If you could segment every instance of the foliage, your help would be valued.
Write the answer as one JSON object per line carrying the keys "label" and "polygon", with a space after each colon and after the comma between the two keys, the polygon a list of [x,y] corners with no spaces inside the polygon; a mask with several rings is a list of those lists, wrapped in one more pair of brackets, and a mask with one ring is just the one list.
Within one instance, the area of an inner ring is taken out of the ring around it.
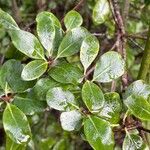
{"label": "foliage", "polygon": [[[0,41],[2,44],[0,51],[3,59],[0,69],[0,106],[1,110],[0,115],[1,119],[0,124],[0,129],[5,132],[4,140],[1,145],[0,149],[13,150],[50,150],[48,149],[59,150],[92,149],[97,150],[113,150],[119,147],[125,150],[148,150],[150,143],[146,142],[141,134],[141,130],[150,132],[147,125],[150,121],[150,72],[147,71],[146,78],[137,80],[137,74],[140,72],[139,67],[139,55],[144,52],[140,49],[133,51],[137,48],[127,41],[126,46],[126,52],[127,58],[125,58],[124,53],[118,51],[117,47],[113,48],[115,36],[121,29],[117,32],[114,30],[117,30],[110,6],[109,1],[105,0],[87,0],[84,12],[79,13],[75,8],[69,11],[65,6],[63,8],[65,13],[62,20],[60,21],[61,14],[54,13],[57,7],[63,6],[64,1],[52,2],[48,5],[45,1],[46,10],[35,13],[36,17],[33,28],[30,33],[16,18],[11,16],[8,8],[11,4],[8,0],[6,6],[0,1],[3,7],[0,10]],[[126,31],[131,34],[145,28],[149,23],[143,20],[142,24],[131,19],[125,26],[128,26]],[[27,16],[35,9],[34,6],[35,1],[31,2],[26,0],[18,11],[22,11],[25,15],[26,21],[34,19]],[[144,2],[131,1],[131,5],[138,7],[142,3],[148,10],[149,2],[145,0]],[[132,81],[130,85],[124,86],[124,77],[128,70],[129,77],[126,79]],[[85,17],[87,13],[91,24],[89,28],[87,20]],[[144,45],[143,37],[137,41]],[[105,34],[104,39],[95,36]],[[66,5],[70,5],[73,0],[68,0]],[[132,7],[129,11],[134,12],[138,11]],[[121,1],[119,6],[123,8],[124,3]],[[99,33],[92,33],[98,29]],[[51,12],[47,11],[50,8]],[[150,136],[147,140],[150,141]],[[124,138],[119,137],[120,135]]]}

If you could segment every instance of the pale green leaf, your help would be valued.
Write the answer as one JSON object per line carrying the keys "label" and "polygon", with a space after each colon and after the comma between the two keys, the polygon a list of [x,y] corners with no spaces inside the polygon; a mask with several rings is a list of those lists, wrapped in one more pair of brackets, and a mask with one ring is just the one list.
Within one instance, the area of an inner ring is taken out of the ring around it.
{"label": "pale green leaf", "polygon": [[77,130],[81,127],[82,121],[82,117],[80,113],[76,110],[72,110],[74,111],[64,112],[62,112],[60,116],[60,119],[61,125],[64,130],[69,131]]}
{"label": "pale green leaf", "polygon": [[55,110],[66,111],[64,110],[69,111],[71,107],[72,105],[73,107],[76,106],[76,103],[74,95],[69,91],[68,90],[64,90],[60,87],[57,87],[49,89],[48,93],[47,91],[46,101],[47,99],[47,104],[52,108],[57,109]]}
{"label": "pale green leaf", "polygon": [[18,30],[19,28],[15,21],[9,14],[5,12],[1,9],[0,10],[0,26],[1,24],[4,28],[9,29],[14,29]]}
{"label": "pale green leaf", "polygon": [[24,80],[28,81],[36,79],[43,75],[46,71],[48,66],[48,63],[43,60],[35,60],[30,62],[23,68],[23,70],[21,76],[23,79]]}
{"label": "pale green leaf", "polygon": [[132,95],[130,96],[126,99],[124,101],[125,105],[126,105],[133,115],[140,119],[145,120],[150,120],[150,105],[147,100],[147,99],[144,98],[144,97],[136,95]]}
{"label": "pale green leaf", "polygon": [[102,107],[104,103],[104,96],[101,90],[96,84],[89,81],[86,81],[83,86],[82,89],[82,98],[84,102],[87,107],[91,112],[95,112],[99,111]]}
{"label": "pale green leaf", "polygon": [[12,30],[9,32],[13,43],[16,48],[24,54],[31,58],[38,59],[44,59],[45,61],[44,52],[44,51],[40,43],[36,37],[32,34],[26,31],[20,30]]}
{"label": "pale green leaf", "polygon": [[95,70],[94,72],[93,81],[104,82],[102,83],[109,82],[110,82],[118,78],[123,75],[123,74],[125,71],[125,63],[120,54],[116,52],[112,51],[108,52],[102,55],[100,59],[97,61]]}
{"label": "pale green leaf", "polygon": [[121,100],[119,94],[115,92],[110,92],[112,93],[108,93],[104,94],[105,102],[103,107],[98,115],[102,117],[110,122],[114,124],[118,123],[120,119],[120,115],[122,110],[122,105]]}
{"label": "pale green leaf", "polygon": [[107,0],[98,0],[96,3],[96,4],[93,10],[93,14],[92,17],[95,23],[100,24],[104,23],[108,18],[110,13],[110,11],[109,4]]}
{"label": "pale green leaf", "polygon": [[63,39],[59,47],[57,55],[57,58],[63,57],[67,57],[72,55],[78,52],[79,52],[82,42],[87,35],[89,35],[89,32],[84,28],[82,27],[78,27],[73,29],[72,30],[67,32],[67,33]]}
{"label": "pale green leaf", "polygon": [[123,145],[123,150],[149,150],[149,149],[146,144],[145,144],[143,140],[139,135],[127,133],[124,140]]}
{"label": "pale green leaf", "polygon": [[99,42],[97,38],[93,35],[91,35],[87,37],[83,40],[81,47],[80,54],[80,60],[84,68],[84,72],[86,72],[87,68],[89,67],[96,57],[99,51]]}
{"label": "pale green leaf", "polygon": [[9,138],[15,142],[19,144],[28,143],[31,138],[31,132],[29,124],[27,118],[23,112],[14,105],[10,104],[7,104],[7,106],[4,111],[3,116],[3,125],[6,133]]}
{"label": "pale green leaf", "polygon": [[113,135],[112,130],[109,123],[106,121],[97,117],[93,116],[89,116],[88,119],[85,120],[84,125],[84,132],[86,136],[86,138],[89,143],[94,150],[113,150],[114,148],[114,139]]}
{"label": "pale green leaf", "polygon": [[[50,57],[52,55],[54,50],[56,46],[58,47],[60,42],[62,38],[63,33],[60,22],[59,21],[52,13],[48,12],[44,12],[46,11],[39,13],[36,18],[37,24],[37,32],[40,40],[46,50],[48,51]],[[57,43],[58,45],[55,44]]]}
{"label": "pale green leaf", "polygon": [[77,11],[73,10],[69,11],[66,15],[64,19],[64,23],[67,30],[67,31],[77,27],[81,26],[81,25],[83,21],[82,17]]}

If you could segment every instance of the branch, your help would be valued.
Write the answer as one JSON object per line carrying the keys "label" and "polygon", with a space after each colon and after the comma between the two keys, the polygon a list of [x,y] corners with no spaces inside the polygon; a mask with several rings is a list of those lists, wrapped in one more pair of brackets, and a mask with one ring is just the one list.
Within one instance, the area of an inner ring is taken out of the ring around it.
{"label": "branch", "polygon": [[138,79],[141,79],[145,80],[149,70],[150,64],[150,27],[149,25],[149,29],[146,43],[143,56],[142,59],[140,70],[138,75]]}

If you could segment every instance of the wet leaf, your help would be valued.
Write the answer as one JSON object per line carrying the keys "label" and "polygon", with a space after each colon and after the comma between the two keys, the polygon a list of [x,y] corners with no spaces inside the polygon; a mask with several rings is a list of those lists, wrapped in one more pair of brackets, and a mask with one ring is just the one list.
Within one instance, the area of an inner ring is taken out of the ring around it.
{"label": "wet leaf", "polygon": [[6,133],[8,137],[16,143],[20,144],[24,144],[28,142],[31,138],[31,132],[29,124],[27,118],[23,112],[14,105],[10,104],[7,104],[7,106],[4,111],[3,116],[3,125]]}
{"label": "wet leaf", "polygon": [[72,55],[78,52],[79,52],[82,42],[84,39],[89,33],[85,28],[81,27],[79,27],[72,29],[73,30],[67,32],[67,33],[63,39],[59,47],[57,55],[57,58],[63,57],[67,57]]}
{"label": "wet leaf", "polygon": [[96,112],[100,110],[98,109],[101,109],[104,103],[104,96],[101,90],[96,84],[89,81],[86,81],[83,86],[82,89],[82,98],[84,102],[87,107],[91,112]]}
{"label": "wet leaf", "polygon": [[65,111],[69,111],[71,106],[76,106],[76,103],[74,95],[69,91],[68,90],[64,90],[60,87],[57,87],[49,89],[48,93],[47,91],[46,101],[47,99],[47,104],[52,108],[57,109],[55,110]]}
{"label": "wet leaf", "polygon": [[130,96],[125,100],[124,101],[125,105],[126,105],[133,115],[134,115],[138,118],[144,120],[150,120],[150,105],[146,99],[141,96],[136,95],[132,95]]}
{"label": "wet leaf", "polygon": [[89,67],[96,57],[99,51],[99,42],[97,38],[95,36],[91,35],[87,37],[83,40],[81,47],[80,54],[80,60],[84,68],[84,72],[86,72],[87,68]]}
{"label": "wet leaf", "polygon": [[81,26],[81,25],[83,21],[82,16],[76,11],[72,10],[70,11],[66,14],[66,15],[64,19],[64,23],[67,30],[68,31],[74,28]]}
{"label": "wet leaf", "polygon": [[104,23],[108,18],[110,13],[110,11],[109,4],[107,0],[98,0],[96,3],[96,4],[93,10],[93,14],[92,17],[95,23],[100,24]]}
{"label": "wet leaf", "polygon": [[42,60],[35,60],[33,61],[32,61],[29,63],[24,67],[21,75],[22,79],[28,81],[36,79],[43,75],[47,69],[48,65],[48,63]]}
{"label": "wet leaf", "polygon": [[123,59],[122,59],[120,54],[116,52],[112,51],[108,52],[102,55],[100,59],[97,61],[95,70],[94,72],[93,81],[104,82],[102,83],[109,82],[110,82],[118,78],[123,75],[123,74],[125,70],[125,63]]}
{"label": "wet leaf", "polygon": [[60,116],[61,125],[64,130],[69,131],[77,130],[81,127],[82,119],[81,121],[82,117],[81,115],[77,110],[73,110],[73,111],[66,112],[62,112]]}
{"label": "wet leaf", "polygon": [[113,150],[114,146],[114,139],[112,131],[109,123],[106,121],[97,117],[93,116],[89,116],[89,118],[85,120],[84,125],[84,132],[86,136],[86,138],[87,140],[94,150],[100,150],[98,149],[105,150]]}

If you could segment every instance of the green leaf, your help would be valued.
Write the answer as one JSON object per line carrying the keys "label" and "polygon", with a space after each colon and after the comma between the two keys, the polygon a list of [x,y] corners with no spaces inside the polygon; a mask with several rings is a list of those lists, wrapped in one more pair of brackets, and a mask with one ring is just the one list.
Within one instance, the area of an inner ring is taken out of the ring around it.
{"label": "green leaf", "polygon": [[123,74],[125,70],[125,63],[123,59],[122,59],[120,54],[116,52],[112,51],[108,52],[104,54],[103,54],[96,64],[96,67],[94,72],[93,81],[104,82],[102,83],[109,82],[110,82],[118,78],[123,75]]}
{"label": "green leaf", "polygon": [[107,0],[99,0],[95,3],[97,4],[94,6],[92,17],[94,22],[98,24],[102,24],[103,23],[108,19],[110,12],[109,4]]}
{"label": "green leaf", "polygon": [[69,105],[70,106],[76,106],[76,103],[74,95],[69,91],[68,90],[64,90],[60,87],[54,87],[56,88],[49,89],[48,93],[47,91],[46,101],[47,99],[47,104],[52,108],[57,109],[55,110],[65,111],[69,111],[70,109]]}
{"label": "green leaf", "polygon": [[89,67],[96,57],[99,51],[99,42],[97,38],[95,36],[91,35],[87,37],[83,40],[81,47],[80,54],[80,59],[82,64],[84,68],[84,72],[86,72],[87,68]]}
{"label": "green leaf", "polygon": [[46,72],[48,66],[48,62],[46,62],[43,60],[35,60],[30,62],[24,67],[24,68],[22,72],[21,76],[23,79],[24,80],[28,81],[33,80],[38,78]]}
{"label": "green leaf", "polygon": [[82,98],[84,102],[87,107],[91,112],[96,112],[100,110],[98,109],[101,109],[104,103],[104,96],[100,88],[95,84],[89,81],[86,81],[83,86],[82,89]]}
{"label": "green leaf", "polygon": [[39,101],[37,98],[36,100],[32,98],[32,99],[21,97],[17,95],[14,97],[14,99],[13,104],[15,105],[22,111],[27,115],[34,115],[36,113],[40,112],[44,112],[44,111],[46,107],[46,102],[42,101]]}
{"label": "green leaf", "polygon": [[30,92],[29,95],[30,98],[35,97],[35,99],[36,99],[40,100],[45,101],[46,97],[46,94],[49,89],[54,87],[58,87],[60,84],[51,78],[41,78],[41,80],[40,78]]}
{"label": "green leaf", "polygon": [[66,14],[66,15],[64,19],[64,23],[67,30],[67,31],[77,27],[80,27],[82,25],[83,21],[82,16],[76,11],[72,10],[70,11]]}
{"label": "green leaf", "polygon": [[124,101],[125,105],[126,105],[133,115],[134,115],[138,118],[144,120],[150,120],[150,105],[146,99],[141,96],[136,95],[132,95],[130,96],[125,100]]}
{"label": "green leaf", "polygon": [[23,69],[23,66],[20,61],[15,60],[11,59],[13,60],[7,60],[9,61],[5,62],[1,68],[0,73],[0,84],[3,90],[5,90],[5,86],[7,82],[8,85],[14,93],[23,92],[29,88],[31,88],[35,83],[36,82],[27,81],[23,81],[21,78],[21,73]]}
{"label": "green leaf", "polygon": [[74,111],[66,112],[62,112],[60,116],[60,120],[62,128],[67,131],[70,131],[77,130],[81,127],[82,121],[82,117],[80,113],[76,110],[72,110]]}
{"label": "green leaf", "polygon": [[27,147],[23,144],[18,144],[13,141],[8,137],[6,139],[6,150],[25,150],[26,148]]}
{"label": "green leaf", "polygon": [[79,52],[82,42],[84,39],[89,33],[85,28],[81,27],[79,27],[72,29],[73,30],[67,32],[67,33],[63,39],[59,47],[57,57],[56,59],[62,57],[67,57],[72,55],[78,52]]}
{"label": "green leaf", "polygon": [[106,121],[97,117],[93,116],[89,116],[89,118],[85,120],[84,125],[84,132],[86,136],[86,138],[87,140],[94,150],[113,150],[114,148],[114,139],[112,131],[109,123]]}
{"label": "green leaf", "polygon": [[123,145],[123,150],[148,150],[148,149],[147,145],[146,145],[141,137],[135,134],[129,133],[127,133],[124,140]]}
{"label": "green leaf", "polygon": [[9,14],[5,12],[1,9],[0,10],[0,26],[1,24],[4,28],[9,29],[14,29],[18,30],[19,28],[15,21]]}
{"label": "green leaf", "polygon": [[76,66],[68,63],[64,63],[59,65],[58,65],[54,67],[51,70],[50,68],[49,74],[52,78],[58,82],[63,83],[70,83],[75,84],[81,81],[81,80],[83,76],[81,70]]}
{"label": "green leaf", "polygon": [[61,25],[59,21],[52,13],[46,12],[42,12],[38,14],[36,18],[37,24],[37,32],[40,40],[46,50],[48,51],[50,57],[52,55],[55,48],[56,44],[55,44],[57,40],[58,45],[56,46],[58,47],[60,42],[62,38],[62,30]]}
{"label": "green leaf", "polygon": [[105,101],[104,105],[99,114],[99,116],[103,117],[105,119],[114,124],[118,123],[120,119],[120,115],[122,110],[122,105],[119,94],[115,92],[110,92],[112,93],[108,93],[104,94]]}
{"label": "green leaf", "polygon": [[132,94],[141,96],[145,98],[146,100],[150,94],[150,85],[146,84],[145,82],[141,80],[136,80],[138,81],[133,82],[126,90],[124,97],[125,99],[132,95]]}
{"label": "green leaf", "polygon": [[13,43],[16,48],[20,51],[26,55],[31,58],[38,59],[44,59],[45,61],[44,55],[44,51],[40,43],[36,37],[32,34],[28,32],[21,30],[12,30],[9,32]]}
{"label": "green leaf", "polygon": [[9,138],[15,142],[19,144],[23,144],[29,142],[29,141],[31,138],[31,132],[29,124],[27,118],[23,112],[14,105],[8,103],[7,106],[4,111],[3,116],[3,125],[6,133]]}

